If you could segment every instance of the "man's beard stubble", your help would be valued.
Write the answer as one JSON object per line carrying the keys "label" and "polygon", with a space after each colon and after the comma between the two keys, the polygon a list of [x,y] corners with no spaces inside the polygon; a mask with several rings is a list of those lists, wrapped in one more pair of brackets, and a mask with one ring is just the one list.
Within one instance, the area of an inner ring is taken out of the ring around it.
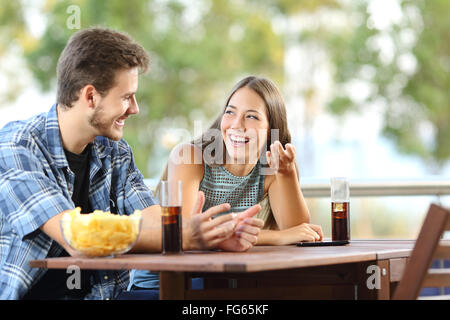
{"label": "man's beard stubble", "polygon": [[94,111],[93,115],[90,117],[88,121],[91,126],[98,131],[98,135],[100,136],[104,136],[113,140],[120,140],[122,136],[114,133],[112,129],[114,124],[115,119],[110,120],[110,121],[103,119],[104,117],[104,110],[105,108],[101,105],[99,105]]}

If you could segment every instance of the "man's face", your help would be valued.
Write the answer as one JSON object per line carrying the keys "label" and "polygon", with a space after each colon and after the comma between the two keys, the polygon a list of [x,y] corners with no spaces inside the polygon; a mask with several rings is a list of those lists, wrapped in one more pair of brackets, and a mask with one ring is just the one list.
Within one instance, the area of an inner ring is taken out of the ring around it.
{"label": "man's face", "polygon": [[113,140],[120,140],[123,135],[123,129],[125,122],[129,115],[138,113],[139,111],[138,105],[136,101],[135,95],[138,85],[138,71],[136,67],[132,69],[126,69],[117,71],[115,77],[115,86],[110,89],[106,96],[102,97],[99,95],[96,96],[97,102],[93,113],[89,119],[89,123],[96,131],[96,136],[104,136]]}

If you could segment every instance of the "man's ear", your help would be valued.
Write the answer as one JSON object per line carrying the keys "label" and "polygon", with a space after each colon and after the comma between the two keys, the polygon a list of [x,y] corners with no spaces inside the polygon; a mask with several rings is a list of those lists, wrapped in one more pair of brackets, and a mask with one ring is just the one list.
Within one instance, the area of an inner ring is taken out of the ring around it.
{"label": "man's ear", "polygon": [[96,105],[96,101],[97,93],[98,93],[93,85],[87,85],[83,87],[80,92],[80,98],[84,103],[86,105],[90,108],[94,108]]}

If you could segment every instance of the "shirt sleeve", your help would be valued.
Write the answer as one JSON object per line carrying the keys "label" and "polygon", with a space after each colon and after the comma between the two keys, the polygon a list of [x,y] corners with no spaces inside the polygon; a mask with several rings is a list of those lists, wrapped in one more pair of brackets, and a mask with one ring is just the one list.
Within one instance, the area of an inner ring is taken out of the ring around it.
{"label": "shirt sleeve", "polygon": [[141,210],[154,205],[158,203],[154,198],[153,194],[149,188],[144,182],[144,178],[142,174],[136,166],[134,160],[133,154],[130,147],[129,151],[131,158],[129,166],[128,165],[127,176],[125,186],[125,203],[129,214],[133,213],[135,209],[136,210]]}
{"label": "shirt sleeve", "polygon": [[11,144],[6,148],[4,144],[0,149],[0,202],[1,214],[10,224],[15,232],[22,238],[35,231],[47,221],[54,216],[62,212],[73,208],[73,202],[65,197],[61,188],[57,183],[46,175],[42,161],[23,146]]}

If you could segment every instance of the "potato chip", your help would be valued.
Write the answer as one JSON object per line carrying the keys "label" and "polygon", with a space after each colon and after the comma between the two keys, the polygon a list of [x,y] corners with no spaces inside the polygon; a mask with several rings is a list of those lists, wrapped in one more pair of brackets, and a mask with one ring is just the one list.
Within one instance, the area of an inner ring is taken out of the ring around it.
{"label": "potato chip", "polygon": [[88,256],[106,256],[114,254],[124,253],[130,249],[137,239],[140,229],[141,215],[141,211],[137,210],[130,216],[113,214],[97,210],[90,214],[81,214],[81,209],[77,208],[63,215],[61,223],[63,234],[65,239],[72,248]]}

